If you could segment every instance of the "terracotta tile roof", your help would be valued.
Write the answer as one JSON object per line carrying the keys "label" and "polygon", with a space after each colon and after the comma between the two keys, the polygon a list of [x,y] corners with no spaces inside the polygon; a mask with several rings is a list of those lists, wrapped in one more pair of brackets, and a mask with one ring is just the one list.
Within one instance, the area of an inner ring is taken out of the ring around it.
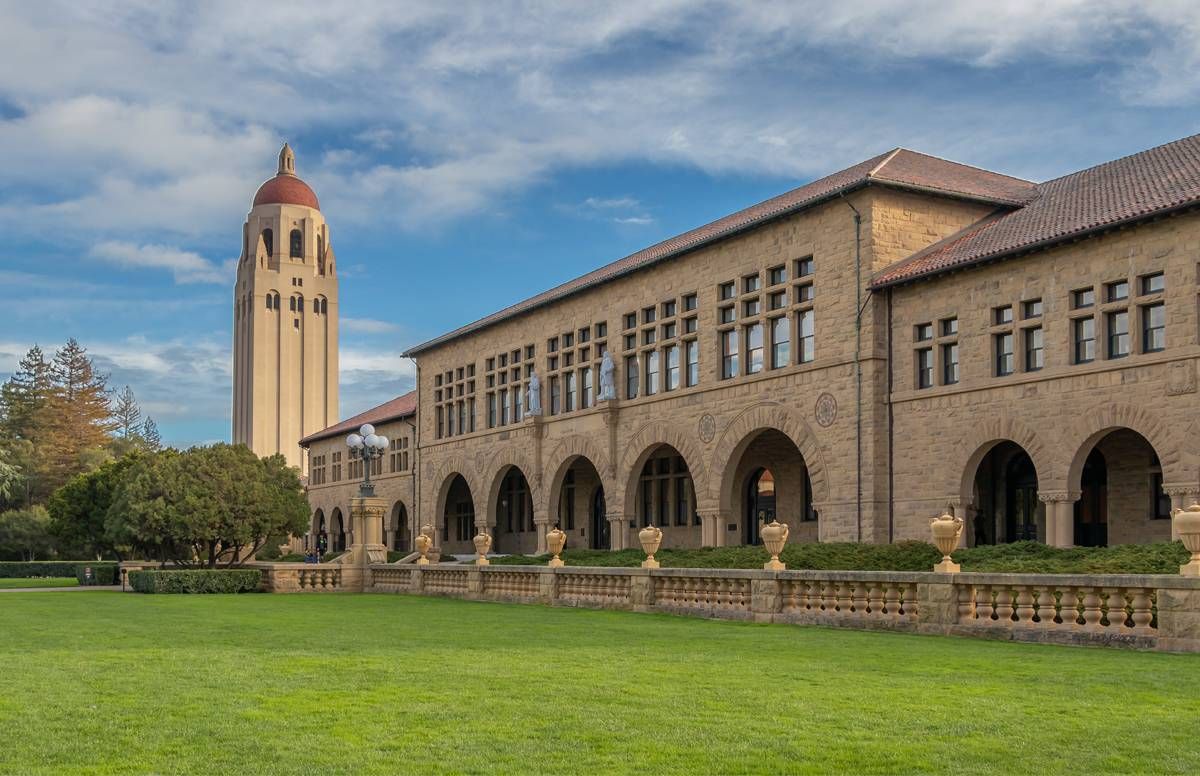
{"label": "terracotta tile roof", "polygon": [[302,180],[294,175],[286,173],[282,173],[264,182],[257,191],[253,200],[252,207],[267,204],[291,204],[305,206],[319,210],[319,202],[313,190]]}
{"label": "terracotta tile roof", "polygon": [[872,286],[885,287],[1078,238],[1108,228],[1200,204],[1200,135],[1195,135],[1039,184],[1037,197],[1027,205],[1010,213],[999,213],[952,236],[877,274]]}
{"label": "terracotta tile roof", "polygon": [[358,429],[364,422],[376,425],[414,415],[416,411],[416,391],[414,390],[322,430],[309,435],[300,440],[300,446],[307,447],[312,442],[349,433]]}
{"label": "terracotta tile roof", "polygon": [[544,305],[760,225],[771,220],[796,212],[873,183],[1016,207],[1027,202],[1036,194],[1036,185],[1030,182],[903,149],[897,148],[753,206],[644,249],[587,274],[409,349],[405,355],[414,355]]}

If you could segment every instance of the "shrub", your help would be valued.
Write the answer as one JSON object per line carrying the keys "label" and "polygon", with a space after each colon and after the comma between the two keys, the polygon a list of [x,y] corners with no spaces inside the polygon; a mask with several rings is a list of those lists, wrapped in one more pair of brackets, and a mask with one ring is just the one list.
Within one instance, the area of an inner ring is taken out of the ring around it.
{"label": "shrub", "polygon": [[81,564],[90,565],[94,568],[101,565],[116,567],[116,563],[73,560],[68,561],[0,562],[0,578],[25,578],[48,577],[66,578],[76,576],[76,568]]}
{"label": "shrub", "polygon": [[[75,576],[80,585],[110,586],[117,584],[118,572],[118,565],[110,564],[84,564],[75,566]],[[93,572],[91,581],[86,581],[86,570],[89,566]]]}
{"label": "shrub", "polygon": [[199,594],[256,592],[260,589],[261,571],[254,569],[217,569],[215,570],[153,570],[131,571],[128,576],[131,587],[136,593],[174,593]]}

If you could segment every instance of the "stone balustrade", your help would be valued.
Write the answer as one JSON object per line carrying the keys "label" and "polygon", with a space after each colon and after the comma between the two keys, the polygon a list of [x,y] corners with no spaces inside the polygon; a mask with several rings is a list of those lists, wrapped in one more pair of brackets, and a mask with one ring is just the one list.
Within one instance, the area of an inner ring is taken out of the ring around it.
{"label": "stone balustrade", "polygon": [[761,570],[503,566],[419,566],[411,564],[372,564],[367,590],[488,600],[674,613],[710,617],[1058,643],[1120,646],[1147,649],[1200,652],[1200,579],[1165,575],[1066,575],[833,571],[765,571]]}
{"label": "stone balustrade", "polygon": [[334,564],[278,563],[248,563],[247,568],[256,568],[262,571],[262,588],[263,592],[286,593],[340,592],[345,591],[343,567]]}

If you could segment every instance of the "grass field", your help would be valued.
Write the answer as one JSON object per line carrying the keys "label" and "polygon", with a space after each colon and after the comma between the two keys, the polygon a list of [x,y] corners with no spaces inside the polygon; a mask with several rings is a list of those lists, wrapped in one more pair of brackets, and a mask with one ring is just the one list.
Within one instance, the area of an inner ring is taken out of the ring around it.
{"label": "grass field", "polygon": [[110,591],[65,596],[30,593],[0,595],[0,773],[678,773],[993,773],[1194,773],[1200,771],[1198,657],[716,621],[665,616],[390,596],[138,596]]}
{"label": "grass field", "polygon": [[0,578],[0,589],[59,587],[75,587],[79,584],[76,578],[39,577],[37,578]]}

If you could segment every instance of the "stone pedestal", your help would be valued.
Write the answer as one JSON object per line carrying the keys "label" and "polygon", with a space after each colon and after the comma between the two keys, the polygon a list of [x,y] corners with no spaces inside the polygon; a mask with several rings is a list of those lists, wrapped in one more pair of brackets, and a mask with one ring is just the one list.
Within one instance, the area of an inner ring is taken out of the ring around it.
{"label": "stone pedestal", "polygon": [[354,540],[345,554],[339,557],[336,562],[342,566],[342,588],[349,591],[361,592],[369,581],[369,566],[374,563],[385,563],[387,558],[387,547],[382,543],[383,521],[386,510],[386,500],[375,497],[355,497],[350,500],[350,515]]}

